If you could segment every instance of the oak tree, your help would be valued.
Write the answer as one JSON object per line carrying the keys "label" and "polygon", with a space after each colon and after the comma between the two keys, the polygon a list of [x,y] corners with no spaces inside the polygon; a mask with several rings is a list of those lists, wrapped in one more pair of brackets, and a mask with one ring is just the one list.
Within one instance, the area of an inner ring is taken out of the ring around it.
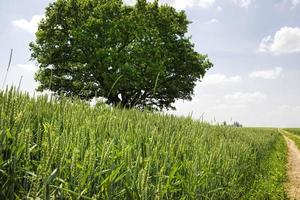
{"label": "oak tree", "polygon": [[39,68],[35,78],[39,82],[38,91],[49,90],[57,94],[63,94],[67,96],[76,96],[82,99],[89,100],[95,97],[104,97],[109,105],[120,105],[126,108],[137,107],[143,109],[147,107],[156,109],[173,108],[172,104],[178,99],[191,100],[196,82],[202,79],[208,69],[212,67],[212,63],[208,60],[207,56],[197,53],[191,40],[187,34],[189,22],[184,11],[179,11],[168,5],[159,5],[157,1],[150,3],[145,0],[138,0],[134,6],[125,5],[121,0],[57,0],[46,8],[45,16],[39,24],[36,34],[36,41],[30,44],[32,59],[37,61]]}

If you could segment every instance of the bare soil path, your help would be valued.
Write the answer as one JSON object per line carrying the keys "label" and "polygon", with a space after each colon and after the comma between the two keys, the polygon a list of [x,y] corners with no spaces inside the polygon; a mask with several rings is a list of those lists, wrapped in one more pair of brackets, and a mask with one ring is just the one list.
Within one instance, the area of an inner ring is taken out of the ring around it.
{"label": "bare soil path", "polygon": [[300,152],[296,145],[294,141],[290,139],[285,135],[286,131],[282,130],[279,130],[283,135],[287,143],[288,149],[288,169],[287,173],[288,177],[288,180],[286,184],[286,188],[288,195],[289,199],[294,200],[300,200]]}

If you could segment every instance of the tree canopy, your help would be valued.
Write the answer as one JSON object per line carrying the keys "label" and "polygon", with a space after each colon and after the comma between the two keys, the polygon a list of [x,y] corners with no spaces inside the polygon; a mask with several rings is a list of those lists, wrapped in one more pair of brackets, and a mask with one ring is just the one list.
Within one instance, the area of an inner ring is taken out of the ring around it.
{"label": "tree canopy", "polygon": [[191,100],[196,82],[202,79],[208,69],[212,67],[212,63],[208,59],[206,55],[202,55],[195,51],[194,46],[187,34],[189,22],[184,11],[177,11],[169,5],[159,5],[157,1],[150,3],[145,0],[138,0],[134,6],[128,6],[120,0],[57,0],[47,7],[44,19],[40,22],[36,36],[36,41],[30,44],[33,59],[37,61],[39,68],[35,78],[39,82],[38,91],[49,90],[57,94],[63,94],[67,96],[76,96],[82,99],[89,100],[95,97],[102,97],[106,99],[108,104],[115,105],[119,104],[125,108],[137,107],[143,109],[147,107],[156,109],[173,108],[172,104],[178,99]]}

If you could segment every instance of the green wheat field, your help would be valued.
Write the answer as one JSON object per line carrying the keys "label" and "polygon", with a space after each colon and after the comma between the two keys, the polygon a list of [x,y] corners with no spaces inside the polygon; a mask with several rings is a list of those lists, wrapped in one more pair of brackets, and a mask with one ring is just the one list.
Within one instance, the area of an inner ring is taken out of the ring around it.
{"label": "green wheat field", "polygon": [[190,118],[181,118],[169,115],[112,108],[100,103],[95,106],[91,106],[79,100],[72,101],[62,98],[58,99],[48,96],[31,97],[12,89],[0,92],[0,173],[0,199],[137,199],[286,199],[283,183],[286,178],[286,161],[287,147],[281,134],[275,129],[243,128],[235,128],[223,126],[213,126],[206,123],[194,121]]}

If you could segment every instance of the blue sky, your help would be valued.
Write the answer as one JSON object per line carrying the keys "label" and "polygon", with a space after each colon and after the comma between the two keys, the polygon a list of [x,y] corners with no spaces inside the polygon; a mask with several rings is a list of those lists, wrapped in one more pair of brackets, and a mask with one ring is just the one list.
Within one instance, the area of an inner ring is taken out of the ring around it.
{"label": "blue sky", "polygon": [[[191,115],[196,119],[203,119],[213,123],[225,121],[229,122],[238,121],[246,126],[300,127],[300,0],[175,0],[161,0],[161,3],[167,3],[179,9],[184,9],[189,19],[192,23],[189,27],[189,33],[198,52],[208,55],[215,66],[209,72],[202,82],[198,83],[195,89],[195,96],[191,102],[178,100],[175,105],[178,110],[170,112],[179,115]],[[30,61],[29,42],[34,41],[34,34],[38,22],[44,14],[45,7],[52,1],[48,0],[12,0],[6,1],[0,0],[0,86],[2,86],[9,56],[10,49],[14,48],[14,53],[11,68],[8,74],[7,85],[17,85],[22,75],[23,77],[21,89],[33,93],[37,85],[34,80],[34,74],[37,69],[34,62]],[[126,0],[129,5],[135,1]]]}

